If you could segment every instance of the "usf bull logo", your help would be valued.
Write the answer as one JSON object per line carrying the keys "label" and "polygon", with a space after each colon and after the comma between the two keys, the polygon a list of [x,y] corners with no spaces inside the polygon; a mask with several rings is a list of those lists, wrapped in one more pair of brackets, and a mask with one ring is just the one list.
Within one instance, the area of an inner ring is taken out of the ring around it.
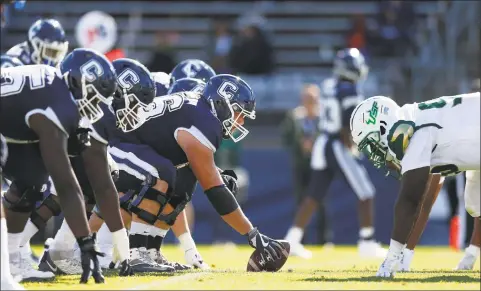
{"label": "usf bull logo", "polygon": [[389,148],[394,152],[398,160],[402,160],[405,153],[409,144],[409,142],[415,131],[415,123],[411,121],[399,120],[393,125],[387,137],[388,143]]}

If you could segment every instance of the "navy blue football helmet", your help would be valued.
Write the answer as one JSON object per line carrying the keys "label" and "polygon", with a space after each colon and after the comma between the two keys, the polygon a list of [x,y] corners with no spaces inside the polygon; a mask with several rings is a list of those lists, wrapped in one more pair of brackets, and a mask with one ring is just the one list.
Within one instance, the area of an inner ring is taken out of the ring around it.
{"label": "navy blue football helmet", "polygon": [[210,78],[216,75],[215,71],[207,64],[204,61],[196,59],[188,59],[183,61],[176,65],[170,74],[171,78],[171,86],[176,81],[183,78],[193,78],[202,80],[203,82],[207,82]]}
{"label": "navy blue football helmet", "polygon": [[22,66],[23,64],[18,58],[7,55],[2,55],[0,58],[0,67],[3,68],[14,67],[18,66]]}
{"label": "navy blue football helmet", "polygon": [[114,102],[113,106],[117,119],[117,126],[125,132],[134,130],[141,126],[145,121],[143,113],[148,112],[148,106],[153,100],[156,95],[156,85],[149,70],[139,62],[135,60],[127,58],[116,59],[112,64],[117,72],[118,88],[114,95]]}
{"label": "navy blue football helmet", "polygon": [[243,126],[244,118],[255,119],[255,111],[256,99],[254,93],[248,84],[239,77],[227,74],[221,74],[213,77],[207,82],[202,95],[211,106],[214,113],[221,122],[223,127],[223,134],[224,138],[231,138],[235,143],[241,140],[250,132]]}
{"label": "navy blue football helmet", "polygon": [[360,51],[356,48],[347,48],[337,52],[337,54],[334,60],[334,65],[333,72],[335,76],[356,82],[367,77],[368,70],[368,66],[366,65],[364,57]]}
{"label": "navy blue football helmet", "polygon": [[84,117],[86,117],[93,123],[99,120],[103,115],[103,110],[99,107],[99,102],[110,104],[114,93],[117,89],[117,76],[114,68],[108,59],[104,56],[91,49],[77,48],[67,55],[63,61],[59,64],[60,70],[66,81],[74,98],[77,100],[80,113]]}
{"label": "navy blue football helmet", "polygon": [[53,66],[57,66],[62,60],[68,52],[68,42],[66,38],[64,29],[58,21],[54,19],[41,19],[34,22],[31,26],[28,32],[28,41],[27,41],[31,54],[32,61],[37,64],[45,64]]}
{"label": "navy blue football helmet", "polygon": [[169,95],[175,93],[189,91],[202,93],[205,87],[206,83],[201,80],[192,78],[184,78],[176,81],[170,88],[168,92]]}

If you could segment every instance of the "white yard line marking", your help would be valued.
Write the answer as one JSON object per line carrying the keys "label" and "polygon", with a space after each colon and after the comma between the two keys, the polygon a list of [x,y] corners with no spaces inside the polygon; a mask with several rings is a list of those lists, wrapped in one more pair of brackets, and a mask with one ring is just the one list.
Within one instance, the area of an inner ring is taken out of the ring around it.
{"label": "white yard line marking", "polygon": [[144,284],[138,286],[134,288],[130,288],[126,290],[160,290],[160,288],[165,289],[166,284],[171,284],[176,283],[182,281],[195,279],[199,278],[204,275],[209,274],[209,272],[201,272],[197,273],[192,273],[178,276],[174,276],[166,279],[157,280]]}

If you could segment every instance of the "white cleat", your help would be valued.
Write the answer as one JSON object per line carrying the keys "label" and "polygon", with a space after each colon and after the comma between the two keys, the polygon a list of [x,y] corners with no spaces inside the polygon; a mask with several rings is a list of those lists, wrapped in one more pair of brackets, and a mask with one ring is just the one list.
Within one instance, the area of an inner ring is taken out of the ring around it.
{"label": "white cleat", "polygon": [[22,281],[37,281],[48,280],[53,278],[56,276],[51,272],[45,272],[37,270],[31,265],[30,260],[25,259],[19,252],[15,252],[10,254],[10,265],[11,273],[13,277],[20,276]]}
{"label": "white cleat", "polygon": [[379,243],[374,240],[360,240],[358,243],[358,251],[360,256],[364,258],[385,258],[387,254],[388,250],[381,247],[380,243]]}
{"label": "white cleat", "polygon": [[478,257],[471,254],[465,253],[463,257],[456,268],[454,269],[457,270],[473,270],[475,264]]}
{"label": "white cleat", "polygon": [[291,243],[290,241],[290,255],[292,256],[296,256],[305,259],[311,259],[313,255],[312,256],[312,252],[308,250],[300,243]]}
{"label": "white cleat", "polygon": [[0,289],[3,290],[25,290],[25,288],[24,288],[19,284],[12,279],[8,280],[4,280],[2,279],[0,283],[1,287]]}

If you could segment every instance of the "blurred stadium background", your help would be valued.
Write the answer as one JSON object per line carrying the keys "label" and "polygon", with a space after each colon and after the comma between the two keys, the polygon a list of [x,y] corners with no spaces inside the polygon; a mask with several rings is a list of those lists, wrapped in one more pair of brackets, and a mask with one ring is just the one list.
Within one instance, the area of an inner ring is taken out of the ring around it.
{"label": "blurred stadium background", "polygon": [[[71,49],[80,46],[76,33],[76,27],[80,18],[89,11],[102,11],[115,18],[117,37],[108,52],[138,59],[154,71],[169,71],[178,62],[187,58],[199,58],[211,64],[218,73],[235,73],[240,75],[253,87],[258,99],[258,119],[248,124],[251,135],[239,145],[226,144],[216,157],[221,165],[240,166],[248,171],[250,180],[248,192],[242,203],[249,218],[272,237],[283,237],[291,223],[296,204],[293,192],[290,153],[282,146],[280,125],[287,111],[298,106],[301,89],[305,83],[321,84],[322,80],[330,76],[333,56],[338,48],[357,47],[365,54],[371,72],[364,85],[364,96],[388,95],[401,104],[471,91],[471,81],[479,76],[480,60],[479,50],[481,1],[196,1],[29,1],[22,11],[11,10],[6,28],[1,31],[1,52],[27,39],[28,28],[39,17],[52,17],[60,21],[67,33]],[[331,241],[336,244],[355,244],[358,237],[356,198],[341,180],[336,182],[331,188],[326,207]],[[193,200],[195,215],[194,238],[199,244],[226,241],[243,243],[244,239],[225,226],[198,188]],[[392,224],[392,211],[399,183],[367,165],[377,189],[376,208],[376,232],[383,243],[388,243]],[[450,213],[447,192],[443,191],[435,205],[421,244],[436,245],[448,243]],[[86,30],[87,36],[100,42],[112,40],[112,33],[103,21],[97,21]],[[319,239],[315,217],[305,239],[305,243],[317,243]],[[47,231],[36,236],[38,242],[51,235],[60,224],[56,220]],[[258,34],[256,41],[244,41],[249,33]],[[174,242],[173,234],[169,234],[167,242]]]}

